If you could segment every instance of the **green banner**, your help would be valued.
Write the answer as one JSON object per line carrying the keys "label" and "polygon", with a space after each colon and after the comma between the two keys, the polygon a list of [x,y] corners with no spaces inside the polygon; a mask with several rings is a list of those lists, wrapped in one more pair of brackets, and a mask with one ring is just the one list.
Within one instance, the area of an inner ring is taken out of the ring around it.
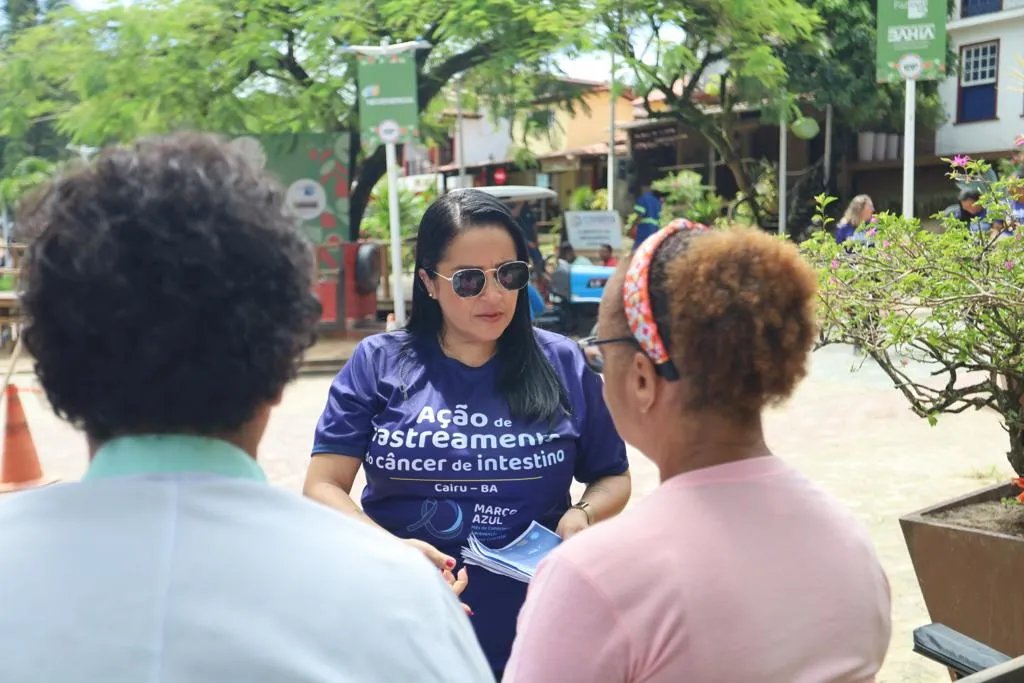
{"label": "green banner", "polygon": [[305,231],[316,248],[318,268],[323,272],[338,271],[341,266],[341,243],[348,240],[349,228],[349,143],[347,135],[309,133],[305,134],[280,134],[236,137],[231,141],[256,163],[272,172],[287,190],[286,200],[288,210],[302,220]]}
{"label": "green banner", "polygon": [[879,0],[877,19],[876,74],[877,82],[900,82],[908,79],[919,80],[940,80],[946,77],[946,29],[947,7],[946,0]]}
{"label": "green banner", "polygon": [[368,148],[373,148],[383,143],[412,143],[419,137],[418,118],[417,75],[414,49],[390,54],[357,54],[358,70],[360,127],[363,145]]}

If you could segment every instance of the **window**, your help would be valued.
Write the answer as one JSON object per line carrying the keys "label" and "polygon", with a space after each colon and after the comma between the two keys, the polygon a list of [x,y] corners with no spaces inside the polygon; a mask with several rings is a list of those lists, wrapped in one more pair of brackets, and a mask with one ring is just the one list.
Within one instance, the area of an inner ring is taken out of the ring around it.
{"label": "window", "polygon": [[997,118],[997,96],[999,41],[991,41],[962,47],[960,53],[960,69],[958,103],[958,122],[963,123],[969,122],[993,120]]}
{"label": "window", "polygon": [[964,18],[1000,12],[1003,8],[1003,4],[1002,0],[962,0],[961,5],[961,17]]}

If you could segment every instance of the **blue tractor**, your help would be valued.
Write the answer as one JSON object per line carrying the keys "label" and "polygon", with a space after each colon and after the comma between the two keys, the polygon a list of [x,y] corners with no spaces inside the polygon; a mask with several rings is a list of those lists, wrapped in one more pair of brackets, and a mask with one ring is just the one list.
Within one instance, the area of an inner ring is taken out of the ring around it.
{"label": "blue tractor", "polygon": [[550,276],[548,294],[550,311],[534,320],[538,326],[570,335],[588,335],[596,323],[598,307],[608,280],[614,272],[614,267],[594,265],[573,265],[564,260],[560,260]]}

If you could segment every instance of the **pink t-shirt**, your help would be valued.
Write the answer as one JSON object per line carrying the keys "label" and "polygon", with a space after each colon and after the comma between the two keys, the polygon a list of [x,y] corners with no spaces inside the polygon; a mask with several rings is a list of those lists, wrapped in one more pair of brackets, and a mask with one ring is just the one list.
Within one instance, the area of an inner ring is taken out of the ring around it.
{"label": "pink t-shirt", "polygon": [[671,478],[629,512],[575,536],[542,562],[519,617],[517,639],[504,678],[505,683],[853,683],[873,681],[887,650],[891,633],[889,585],[863,526],[837,501],[777,457],[764,457],[702,469]]}

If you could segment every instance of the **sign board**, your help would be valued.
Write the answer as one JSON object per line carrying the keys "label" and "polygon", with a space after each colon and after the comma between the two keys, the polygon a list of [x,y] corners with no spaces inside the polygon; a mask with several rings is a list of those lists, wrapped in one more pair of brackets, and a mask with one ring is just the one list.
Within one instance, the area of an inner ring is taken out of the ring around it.
{"label": "sign board", "polygon": [[314,245],[320,281],[316,288],[323,307],[322,323],[335,323],[337,314],[336,295],[337,272],[341,269],[343,243],[349,237],[349,138],[344,134],[301,133],[234,137],[230,142],[260,168],[266,168],[286,189],[285,210],[300,221],[306,234]]}
{"label": "sign board", "polygon": [[549,174],[567,172],[574,172],[580,170],[581,164],[579,158],[561,161],[551,161],[541,160],[540,165],[542,173]]}
{"label": "sign board", "polygon": [[358,73],[360,130],[364,147],[371,149],[386,143],[400,144],[413,142],[419,137],[418,120],[418,95],[415,50],[407,50],[390,54],[371,54],[357,53]]}
{"label": "sign board", "polygon": [[568,241],[576,250],[596,250],[603,244],[608,244],[614,249],[620,248],[622,240],[622,231],[621,216],[616,211],[578,211],[564,213],[564,224]]}
{"label": "sign board", "polygon": [[901,82],[905,80],[940,80],[946,77],[946,57],[947,39],[946,30],[947,8],[946,0],[879,0],[877,17],[876,78],[877,82]]}

